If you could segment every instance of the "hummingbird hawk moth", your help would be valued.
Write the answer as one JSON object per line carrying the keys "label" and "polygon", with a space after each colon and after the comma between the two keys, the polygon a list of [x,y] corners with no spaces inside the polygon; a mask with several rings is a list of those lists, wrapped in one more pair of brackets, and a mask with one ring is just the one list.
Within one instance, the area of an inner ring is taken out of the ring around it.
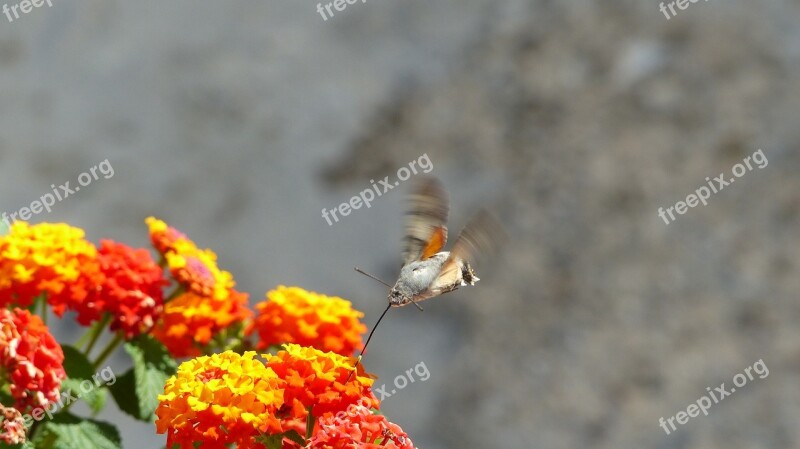
{"label": "hummingbird hawk moth", "polygon": [[462,286],[472,286],[479,281],[471,264],[480,255],[493,251],[504,238],[502,228],[487,211],[480,211],[464,228],[450,251],[443,251],[447,241],[448,233],[446,224],[449,213],[449,203],[446,192],[439,181],[434,178],[425,178],[416,185],[409,198],[409,207],[405,215],[405,236],[403,240],[403,266],[393,287],[356,267],[356,270],[390,287],[387,306],[370,333],[354,367],[354,372],[377,326],[391,307],[400,307],[411,304],[422,310],[417,303],[455,290]]}
{"label": "hummingbird hawk moth", "polygon": [[449,202],[445,191],[439,181],[433,178],[428,178],[418,184],[410,196],[409,207],[406,213],[403,255],[403,265],[398,278],[388,295],[389,304],[395,308],[432,298],[457,289],[462,286],[473,285],[479,281],[471,265],[479,254],[488,252],[495,247],[501,234],[500,227],[487,212],[482,211],[469,222],[456,240],[451,251],[442,251],[447,242],[448,232],[446,224],[449,212]]}

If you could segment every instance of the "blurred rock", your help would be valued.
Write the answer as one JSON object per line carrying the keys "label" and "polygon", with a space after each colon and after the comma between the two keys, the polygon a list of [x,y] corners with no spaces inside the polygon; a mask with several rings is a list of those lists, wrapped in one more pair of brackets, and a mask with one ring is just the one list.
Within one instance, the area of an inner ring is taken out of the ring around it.
{"label": "blurred rock", "polygon": [[[796,5],[764,11],[754,4],[703,4],[668,22],[652,8],[625,2],[540,2],[530,2],[527,20],[510,29],[496,23],[444,80],[412,90],[401,100],[381,107],[396,126],[369,129],[355,140],[349,159],[338,162],[363,178],[376,175],[372,168],[395,164],[425,147],[432,159],[452,170],[446,182],[455,190],[492,170],[505,186],[493,197],[514,235],[503,259],[479,271],[484,281],[448,307],[467,309],[462,330],[432,426],[448,447],[645,448],[797,447],[800,439],[794,423],[798,418],[798,264],[798,134],[793,123],[800,108],[794,34],[775,14],[797,14]],[[659,417],[670,418],[705,394],[705,389],[725,382],[761,358],[770,367],[770,377],[754,380],[740,391],[667,436],[659,426]],[[731,167],[762,147],[770,165],[754,170],[667,226],[658,216],[658,208],[671,206],[723,171],[729,178]]]}

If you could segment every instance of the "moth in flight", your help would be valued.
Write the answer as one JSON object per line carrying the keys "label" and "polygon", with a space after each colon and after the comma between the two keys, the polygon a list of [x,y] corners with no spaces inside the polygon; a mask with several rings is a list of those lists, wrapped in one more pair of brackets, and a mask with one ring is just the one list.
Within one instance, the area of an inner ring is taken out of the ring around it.
{"label": "moth in flight", "polygon": [[446,192],[439,181],[434,178],[426,178],[417,184],[409,198],[409,205],[405,219],[405,236],[403,240],[403,265],[394,287],[356,267],[356,270],[390,287],[387,306],[370,333],[354,367],[354,372],[377,326],[391,307],[400,307],[411,304],[422,310],[418,303],[465,286],[475,285],[479,280],[470,264],[480,255],[492,252],[504,239],[504,233],[500,224],[487,212],[482,210],[465,226],[450,251],[443,251],[447,241],[448,233],[446,224],[449,213],[449,203]]}

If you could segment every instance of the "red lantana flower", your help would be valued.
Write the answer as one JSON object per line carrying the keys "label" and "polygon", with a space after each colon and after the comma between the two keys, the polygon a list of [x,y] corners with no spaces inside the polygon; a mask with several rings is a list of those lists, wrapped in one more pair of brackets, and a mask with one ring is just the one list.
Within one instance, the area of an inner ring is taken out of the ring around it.
{"label": "red lantana flower", "polygon": [[25,413],[35,407],[45,406],[58,400],[62,380],[67,377],[63,367],[64,355],[61,347],[50,333],[40,318],[23,309],[0,309],[0,370],[9,379],[11,395],[16,401],[15,408]]}
{"label": "red lantana flower", "polygon": [[317,422],[318,426],[305,448],[310,449],[414,449],[414,445],[406,433],[397,425],[388,421],[384,416],[373,414],[370,409],[362,405],[351,405],[347,411],[336,415],[326,415]]}
{"label": "red lantana flower", "polygon": [[144,249],[133,249],[127,245],[104,239],[98,252],[98,261],[100,270],[104,277],[101,289],[91,296],[87,304],[92,307],[80,311],[84,312],[84,318],[97,319],[95,314],[106,311],[114,317],[110,327],[112,331],[121,330],[125,336],[129,340],[151,329],[161,314],[163,306],[163,288],[170,283],[165,279],[162,268],[153,261],[149,252]]}

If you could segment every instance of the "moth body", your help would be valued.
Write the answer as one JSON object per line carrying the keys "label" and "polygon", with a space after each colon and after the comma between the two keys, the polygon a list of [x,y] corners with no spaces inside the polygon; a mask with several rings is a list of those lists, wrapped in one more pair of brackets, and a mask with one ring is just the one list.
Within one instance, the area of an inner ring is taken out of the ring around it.
{"label": "moth body", "polygon": [[[442,251],[426,259],[413,261],[403,266],[398,279],[388,295],[388,299],[391,305],[395,307],[405,306],[412,302],[422,301],[456,289],[461,286],[473,285],[479,280],[472,269],[468,262],[461,259],[450,260],[450,251]],[[450,264],[450,269],[442,271],[446,264]]]}

